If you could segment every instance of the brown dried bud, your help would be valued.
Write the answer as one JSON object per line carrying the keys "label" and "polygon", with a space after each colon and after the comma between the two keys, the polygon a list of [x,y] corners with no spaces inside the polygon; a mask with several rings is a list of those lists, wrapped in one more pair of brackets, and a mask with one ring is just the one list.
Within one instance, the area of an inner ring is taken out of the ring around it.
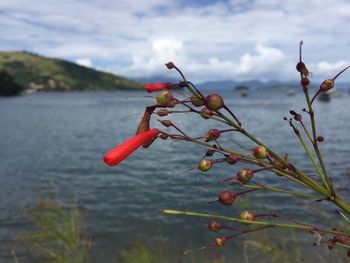
{"label": "brown dried bud", "polygon": [[172,126],[172,122],[169,120],[161,120],[161,122],[160,120],[161,124],[165,126],[165,127],[169,127]]}
{"label": "brown dried bud", "polygon": [[159,110],[158,110],[157,114],[160,116],[167,116],[170,112],[166,109],[161,109]]}
{"label": "brown dried bud", "polygon": [[224,246],[227,240],[225,237],[218,237],[217,239],[216,237],[215,243],[217,247],[221,247]]}
{"label": "brown dried bud", "polygon": [[229,155],[225,158],[227,163],[231,164],[232,165],[237,163],[240,158],[241,157],[235,154],[231,154]]}
{"label": "brown dried bud", "polygon": [[209,109],[214,111],[217,110],[221,109],[224,105],[223,97],[218,94],[214,93],[209,95],[208,95],[205,100],[206,100],[206,104]]}
{"label": "brown dried bud", "polygon": [[219,231],[222,227],[222,225],[214,221],[213,221],[209,223],[208,222],[208,227],[211,231],[215,232]]}
{"label": "brown dried bud", "polygon": [[175,66],[173,62],[169,62],[165,64],[168,69],[173,69]]}
{"label": "brown dried bud", "polygon": [[323,142],[324,141],[324,137],[323,136],[319,136],[315,139],[319,142]]}
{"label": "brown dried bud", "polygon": [[191,96],[190,99],[192,104],[197,107],[202,106],[205,104],[204,100],[201,98],[197,96]]}
{"label": "brown dried bud", "polygon": [[310,83],[310,79],[306,77],[302,77],[300,82],[302,86],[308,86]]}
{"label": "brown dried bud", "polygon": [[300,61],[301,62],[298,62],[296,66],[296,70],[299,72],[301,72],[306,69],[306,67],[304,63]]}
{"label": "brown dried bud", "polygon": [[328,79],[324,81],[321,84],[319,89],[324,92],[329,90],[333,88],[334,86],[334,80],[332,79]]}

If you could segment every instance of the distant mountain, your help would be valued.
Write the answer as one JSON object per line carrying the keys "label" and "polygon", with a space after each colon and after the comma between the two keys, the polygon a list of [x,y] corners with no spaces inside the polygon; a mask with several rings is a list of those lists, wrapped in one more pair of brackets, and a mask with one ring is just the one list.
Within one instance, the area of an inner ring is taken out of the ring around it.
{"label": "distant mountain", "polygon": [[15,82],[22,86],[27,90],[42,91],[59,91],[82,90],[117,90],[121,89],[126,90],[132,90],[141,89],[142,85],[134,81],[129,80],[123,77],[103,72],[86,67],[78,65],[74,63],[59,59],[48,58],[35,54],[27,52],[0,52],[0,69],[5,71],[12,76]]}

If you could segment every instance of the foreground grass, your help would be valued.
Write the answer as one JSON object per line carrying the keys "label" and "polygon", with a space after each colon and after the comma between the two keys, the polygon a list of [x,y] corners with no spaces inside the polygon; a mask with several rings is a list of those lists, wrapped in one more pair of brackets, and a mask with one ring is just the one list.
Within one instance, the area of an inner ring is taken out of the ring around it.
{"label": "foreground grass", "polygon": [[[282,231],[277,239],[266,231],[250,235],[244,239],[239,237],[235,242],[220,249],[216,248],[209,248],[204,250],[196,251],[183,255],[184,249],[177,249],[159,241],[155,242],[144,242],[136,241],[123,249],[118,250],[117,257],[114,262],[125,263],[224,263],[232,262],[253,263],[302,263],[325,262],[340,263],[349,261],[343,249],[328,251],[325,246],[313,247],[311,239],[306,248],[298,245],[300,241],[294,231]],[[27,254],[36,259],[31,262],[61,263],[83,263],[96,262],[90,259],[91,240],[86,233],[86,224],[76,205],[72,205],[65,210],[58,201],[45,198],[39,200],[37,204],[27,212],[32,225],[32,230],[18,236],[16,240],[30,250]],[[15,263],[29,262],[27,258],[18,258],[13,251]],[[114,261],[108,258],[108,262]]]}

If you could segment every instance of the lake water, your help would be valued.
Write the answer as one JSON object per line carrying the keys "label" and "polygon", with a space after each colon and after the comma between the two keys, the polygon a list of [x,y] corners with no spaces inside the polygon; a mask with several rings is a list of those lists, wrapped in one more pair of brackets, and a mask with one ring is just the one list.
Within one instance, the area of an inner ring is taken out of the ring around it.
{"label": "lake water", "polygon": [[[93,237],[92,262],[116,262],[117,250],[124,248],[134,240],[161,242],[174,249],[174,256],[180,248],[191,248],[211,242],[215,236],[207,231],[202,225],[206,220],[196,218],[168,216],[160,214],[159,209],[176,209],[216,213],[226,215],[237,216],[241,210],[248,209],[262,213],[278,213],[313,223],[322,224],[324,220],[313,212],[312,207],[327,207],[326,202],[316,203],[276,193],[255,192],[239,199],[231,208],[209,202],[216,199],[219,190],[234,188],[229,185],[211,185],[220,179],[231,176],[242,166],[217,165],[208,173],[199,173],[195,170],[183,172],[196,167],[206,149],[195,144],[158,140],[147,150],[141,149],[117,167],[110,168],[103,165],[102,158],[105,152],[134,134],[141,115],[131,116],[122,121],[125,116],[142,113],[146,105],[152,104],[153,100],[145,97],[143,92],[119,92],[55,93],[43,93],[17,97],[0,99],[0,262],[13,262],[11,251],[15,236],[29,228],[25,213],[27,205],[33,204],[37,197],[58,193],[59,199],[66,204],[77,202],[88,223],[88,233]],[[304,106],[303,92],[291,97],[280,91],[253,91],[248,97],[242,98],[235,92],[222,92],[226,103],[242,121],[246,128],[281,154],[288,153],[292,162],[306,172],[314,173],[302,149],[290,128],[283,118],[292,109],[300,111]],[[349,194],[350,148],[350,96],[346,93],[340,98],[333,99],[331,103],[315,102],[319,134],[324,136],[326,140],[321,146],[327,165],[341,194],[347,198]],[[171,116],[173,122],[194,137],[203,135],[209,128],[217,127],[214,121],[205,121],[198,116],[182,114]],[[256,180],[267,185],[298,189],[292,183],[268,173],[256,174]],[[255,145],[235,133],[223,135],[220,142],[228,148],[237,149],[237,141],[248,150]],[[222,249],[223,254],[234,254],[235,240]],[[307,234],[301,241],[312,249],[313,238]],[[28,256],[19,250],[20,262],[30,262]],[[335,216],[337,212],[334,206],[326,210],[328,215]],[[159,127],[154,116],[153,127]]]}

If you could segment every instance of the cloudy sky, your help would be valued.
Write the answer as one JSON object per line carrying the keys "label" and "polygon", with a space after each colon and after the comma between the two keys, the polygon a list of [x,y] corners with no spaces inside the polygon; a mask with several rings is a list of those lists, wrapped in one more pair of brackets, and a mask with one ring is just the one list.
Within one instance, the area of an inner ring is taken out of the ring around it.
{"label": "cloudy sky", "polygon": [[[166,70],[164,62],[173,61],[184,70],[189,78],[198,82],[209,80],[227,80],[270,79],[291,80],[296,78],[295,65],[298,59],[298,45],[300,40],[304,40],[304,59],[313,74],[313,79],[322,79],[330,77],[338,70],[350,63],[350,0],[282,0],[278,1],[264,0],[177,0],[35,0],[0,0],[0,50],[26,50],[52,57],[63,58],[84,65],[112,72],[133,78],[175,73]],[[350,73],[346,72],[341,80],[350,80]]]}

